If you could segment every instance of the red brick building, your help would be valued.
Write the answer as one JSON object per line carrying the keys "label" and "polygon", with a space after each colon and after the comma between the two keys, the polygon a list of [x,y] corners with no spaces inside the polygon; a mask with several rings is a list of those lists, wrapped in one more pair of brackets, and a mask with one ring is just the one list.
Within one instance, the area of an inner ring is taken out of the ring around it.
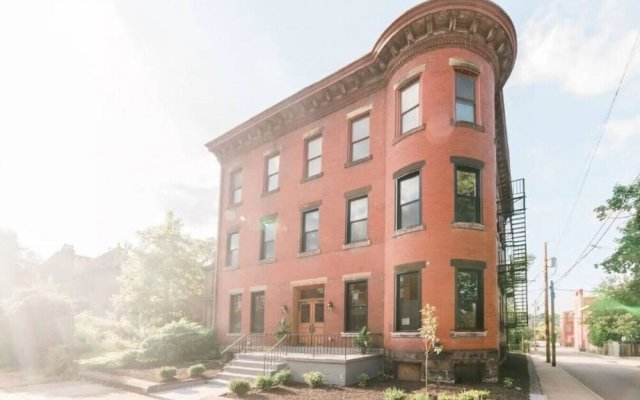
{"label": "red brick building", "polygon": [[521,229],[512,220],[515,197],[511,180],[502,91],[516,57],[516,34],[509,16],[493,2],[481,0],[431,0],[408,10],[384,31],[370,53],[268,109],[207,144],[221,163],[221,184],[214,326],[224,338],[242,333],[273,333],[279,320],[287,318],[294,333],[338,334],[353,332],[365,325],[373,332],[383,334],[386,357],[392,367],[420,366],[424,357],[419,333],[421,307],[427,303],[436,307],[439,319],[438,336],[445,350],[436,370],[444,379],[452,379],[455,372],[474,367],[485,380],[495,382],[507,327],[526,317],[526,295],[515,288],[522,280],[523,248],[507,248]]}

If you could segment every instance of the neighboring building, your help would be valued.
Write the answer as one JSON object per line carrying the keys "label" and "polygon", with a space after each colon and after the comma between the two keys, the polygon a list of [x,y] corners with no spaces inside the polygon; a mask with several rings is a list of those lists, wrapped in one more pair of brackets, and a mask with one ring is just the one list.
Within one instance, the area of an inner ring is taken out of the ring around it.
{"label": "neighboring building", "polygon": [[576,292],[574,300],[574,328],[573,326],[574,334],[574,346],[577,350],[584,351],[588,350],[595,351],[596,347],[589,342],[588,337],[589,330],[588,326],[585,322],[588,315],[588,307],[598,298],[595,296],[584,296],[584,291],[581,289]]}
{"label": "neighboring building", "polygon": [[221,164],[218,252],[214,305],[216,330],[226,341],[244,334],[273,333],[280,318],[287,317],[295,334],[350,335],[364,326],[383,335],[387,365],[397,373],[418,376],[424,360],[423,344],[418,333],[424,303],[437,307],[439,339],[444,348],[432,372],[447,380],[470,372],[494,383],[498,378],[498,364],[505,355],[507,327],[527,324],[524,181],[512,185],[502,91],[516,57],[516,34],[509,16],[493,2],[481,0],[433,0],[412,8],[391,24],[377,41],[372,52],[275,105],[207,144]]}
{"label": "neighboring building", "polygon": [[560,333],[559,342],[561,346],[570,347],[574,345],[574,311],[564,311],[562,313],[560,327]]}

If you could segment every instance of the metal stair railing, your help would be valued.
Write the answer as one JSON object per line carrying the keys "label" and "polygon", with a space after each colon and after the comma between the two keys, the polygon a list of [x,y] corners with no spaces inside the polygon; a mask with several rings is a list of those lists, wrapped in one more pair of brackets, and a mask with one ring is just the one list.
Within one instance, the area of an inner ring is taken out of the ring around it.
{"label": "metal stair railing", "polygon": [[281,345],[289,338],[289,334],[285,334],[283,337],[278,340],[278,342],[265,352],[264,357],[263,370],[263,374],[266,375],[268,370],[280,359],[282,355],[287,353],[287,347]]}

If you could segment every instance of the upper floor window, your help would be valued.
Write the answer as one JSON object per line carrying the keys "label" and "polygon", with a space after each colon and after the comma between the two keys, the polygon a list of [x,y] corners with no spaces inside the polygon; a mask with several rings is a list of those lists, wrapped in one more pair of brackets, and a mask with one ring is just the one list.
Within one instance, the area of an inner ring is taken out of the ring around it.
{"label": "upper floor window", "polygon": [[242,170],[236,170],[230,173],[230,201],[231,205],[239,204],[242,200]]}
{"label": "upper floor window", "polygon": [[366,115],[351,121],[350,126],[351,143],[350,146],[350,162],[356,162],[368,158],[370,155],[370,139],[369,141],[370,119],[368,114]]}
{"label": "upper floor window", "polygon": [[306,141],[306,156],[305,177],[307,178],[316,176],[322,173],[322,136],[316,136],[311,138]]}
{"label": "upper floor window", "polygon": [[242,299],[242,294],[234,294],[230,296],[229,324],[228,333],[241,333],[241,321]]}
{"label": "upper floor window", "polygon": [[482,270],[462,269],[456,268],[456,272],[455,276],[456,282],[456,330],[480,330],[484,329],[483,322],[483,309]]}
{"label": "upper floor window", "polygon": [[403,134],[408,132],[420,126],[420,115],[419,92],[419,80],[416,80],[400,89],[400,133]]}
{"label": "upper floor window", "polygon": [[414,331],[419,329],[421,322],[421,316],[420,312],[421,306],[421,271],[413,271],[396,275],[396,296],[395,313],[396,317],[395,328],[396,331]]}
{"label": "upper floor window", "polygon": [[456,71],[455,75],[456,85],[455,89],[456,93],[455,117],[456,121],[461,121],[465,122],[476,123],[476,95],[475,91],[476,83],[476,76],[470,74]]}
{"label": "upper floor window", "polygon": [[301,247],[302,252],[314,251],[319,249],[319,209],[314,209],[303,212]]}
{"label": "upper floor window", "polygon": [[479,170],[475,168],[463,166],[455,166],[455,222],[464,222],[481,223],[481,200]]}
{"label": "upper floor window", "polygon": [[421,225],[421,193],[420,172],[417,171],[400,177],[397,181],[396,216],[396,229],[406,228]]}
{"label": "upper floor window", "polygon": [[229,266],[234,267],[238,266],[238,262],[239,258],[238,259],[239,247],[239,232],[233,232],[228,235],[227,244],[227,250],[226,265]]}
{"label": "upper floor window", "polygon": [[266,192],[271,192],[277,190],[279,187],[279,170],[280,158],[278,153],[267,158],[266,163],[266,176],[265,178],[266,182],[265,186]]}
{"label": "upper floor window", "polygon": [[348,215],[347,230],[347,243],[353,243],[368,240],[368,196],[366,196],[350,199],[348,201],[347,211]]}
{"label": "upper floor window", "polygon": [[260,260],[268,260],[275,259],[275,251],[276,229],[277,226],[275,218],[269,217],[271,218],[266,218],[261,221],[261,239]]}

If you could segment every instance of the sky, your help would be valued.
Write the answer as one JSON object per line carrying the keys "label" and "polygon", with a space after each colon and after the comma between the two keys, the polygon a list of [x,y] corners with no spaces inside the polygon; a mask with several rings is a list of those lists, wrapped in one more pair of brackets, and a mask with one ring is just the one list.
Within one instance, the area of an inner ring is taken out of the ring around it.
{"label": "sky", "polygon": [[[387,25],[419,1],[326,0],[318,3],[289,0],[260,1],[78,0],[0,2],[0,228],[15,230],[21,243],[45,258],[68,242],[80,255],[96,256],[120,243],[134,241],[136,231],[160,222],[169,209],[184,221],[186,230],[196,237],[212,237],[216,231],[219,167],[214,156],[205,149],[204,144],[271,105],[369,52]],[[608,198],[615,183],[630,183],[640,171],[640,51],[636,51],[605,129],[603,124],[639,29],[640,3],[634,0],[497,0],[516,24],[519,49],[515,69],[504,91],[513,178],[526,178],[529,252],[538,257],[530,272],[530,304],[541,300],[541,271],[544,241],[548,242],[550,256],[558,258],[558,270],[550,272],[557,281],[573,264],[601,225],[592,210]],[[594,289],[604,276],[595,266],[614,250],[615,226],[593,251],[558,283],[558,310],[570,308],[575,289]],[[583,190],[576,203],[576,197],[591,154],[594,158]],[[595,154],[592,148],[602,130],[602,139]]]}

